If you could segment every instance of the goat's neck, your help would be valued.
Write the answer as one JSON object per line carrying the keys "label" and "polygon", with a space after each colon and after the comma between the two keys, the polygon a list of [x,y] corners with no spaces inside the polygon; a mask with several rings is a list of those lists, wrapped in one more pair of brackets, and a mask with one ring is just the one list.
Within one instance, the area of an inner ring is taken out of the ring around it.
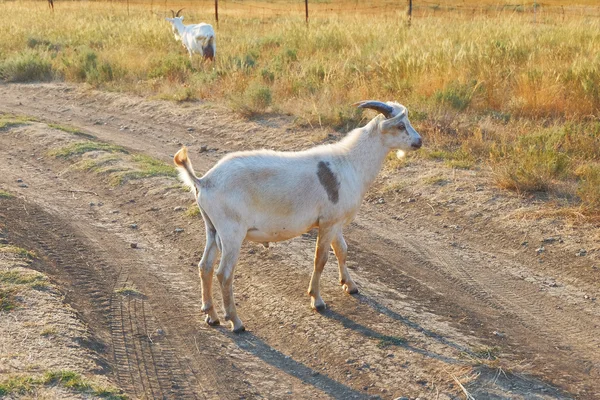
{"label": "goat's neck", "polygon": [[174,22],[173,25],[179,34],[181,36],[182,36],[186,29],[186,25],[185,25],[180,21],[176,21],[178,22]]}
{"label": "goat's neck", "polygon": [[363,128],[361,132],[354,139],[350,145],[347,157],[350,164],[354,167],[359,178],[358,182],[361,187],[361,193],[363,197],[371,185],[376,178],[390,149],[383,144],[379,133],[375,132],[367,126]]}

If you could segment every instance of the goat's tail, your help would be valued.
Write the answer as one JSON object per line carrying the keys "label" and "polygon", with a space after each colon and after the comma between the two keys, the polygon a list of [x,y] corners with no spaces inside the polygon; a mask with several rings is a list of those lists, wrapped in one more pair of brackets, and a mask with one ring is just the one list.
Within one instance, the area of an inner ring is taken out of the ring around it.
{"label": "goat's tail", "polygon": [[187,149],[184,145],[175,155],[174,158],[174,162],[179,171],[179,175],[181,180],[183,181],[185,185],[198,192],[200,188],[200,180],[195,174],[192,164],[188,157],[187,153]]}

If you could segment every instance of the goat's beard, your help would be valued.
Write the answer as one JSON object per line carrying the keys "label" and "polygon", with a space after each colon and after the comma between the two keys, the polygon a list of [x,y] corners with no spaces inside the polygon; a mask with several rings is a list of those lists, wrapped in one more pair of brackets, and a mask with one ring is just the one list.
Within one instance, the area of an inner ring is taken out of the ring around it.
{"label": "goat's beard", "polygon": [[405,151],[401,150],[397,150],[396,155],[398,159],[400,159],[404,158],[406,154]]}

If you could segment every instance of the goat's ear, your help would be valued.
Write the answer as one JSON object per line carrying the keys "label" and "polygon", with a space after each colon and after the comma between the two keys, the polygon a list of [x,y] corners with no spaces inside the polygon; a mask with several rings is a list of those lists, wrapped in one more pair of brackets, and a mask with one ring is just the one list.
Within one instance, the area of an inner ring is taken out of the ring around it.
{"label": "goat's ear", "polygon": [[404,118],[406,115],[406,109],[404,108],[396,115],[392,117],[381,122],[381,127],[385,130],[400,126],[404,124]]}

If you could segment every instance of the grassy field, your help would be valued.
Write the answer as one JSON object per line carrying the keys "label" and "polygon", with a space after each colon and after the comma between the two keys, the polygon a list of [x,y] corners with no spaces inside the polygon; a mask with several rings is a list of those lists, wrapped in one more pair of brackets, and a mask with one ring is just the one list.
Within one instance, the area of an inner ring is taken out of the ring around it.
{"label": "grassy field", "polygon": [[[591,216],[600,210],[600,18],[573,9],[573,1],[566,14],[537,12],[535,23],[530,12],[453,14],[428,11],[407,25],[405,9],[375,15],[367,13],[315,13],[307,27],[301,13],[286,16],[235,11],[234,5],[224,2],[217,32],[217,61],[213,64],[190,61],[181,45],[176,42],[165,19],[167,8],[149,1],[144,4],[77,2],[60,3],[52,14],[44,2],[0,2],[3,15],[27,15],[27,18],[3,18],[0,22],[0,77],[6,81],[62,80],[86,83],[105,90],[131,92],[147,96],[183,101],[199,99],[227,103],[242,116],[255,118],[276,113],[291,114],[300,126],[326,126],[344,131],[361,123],[362,114],[350,105],[360,99],[395,99],[408,106],[415,125],[425,137],[428,149],[415,156],[442,160],[454,168],[492,168],[497,185],[521,192],[546,192],[559,203]],[[183,10],[187,22],[213,21],[212,8],[205,6]],[[443,4],[463,6],[499,3],[457,1]],[[581,6],[594,6],[594,1],[581,0]],[[332,2],[317,2],[322,8]],[[553,0],[552,6],[566,5]],[[347,1],[349,8],[357,2]]]}

